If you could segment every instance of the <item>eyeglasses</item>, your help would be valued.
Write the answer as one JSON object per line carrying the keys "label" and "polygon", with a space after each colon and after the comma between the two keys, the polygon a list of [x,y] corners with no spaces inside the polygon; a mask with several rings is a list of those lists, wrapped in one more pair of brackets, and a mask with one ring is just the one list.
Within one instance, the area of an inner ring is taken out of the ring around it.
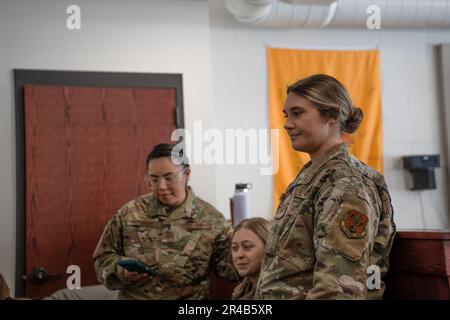
{"label": "eyeglasses", "polygon": [[151,175],[146,176],[147,180],[152,187],[157,186],[159,183],[161,178],[165,181],[166,186],[172,186],[176,184],[179,180],[179,178],[186,168],[181,169],[178,173],[169,173],[160,177]]}

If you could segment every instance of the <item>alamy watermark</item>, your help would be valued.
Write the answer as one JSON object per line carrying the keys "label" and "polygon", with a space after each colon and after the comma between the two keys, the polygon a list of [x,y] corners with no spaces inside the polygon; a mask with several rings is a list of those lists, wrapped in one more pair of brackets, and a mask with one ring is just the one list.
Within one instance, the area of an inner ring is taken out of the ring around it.
{"label": "alamy watermark", "polygon": [[380,30],[381,28],[381,10],[379,6],[375,5],[371,5],[367,7],[366,12],[369,16],[366,21],[366,25],[369,30]]}
{"label": "alamy watermark", "polygon": [[370,265],[367,269],[366,273],[369,274],[369,275],[366,281],[366,285],[369,290],[377,290],[381,288],[381,271],[379,266],[375,265]]}
{"label": "alamy watermark", "polygon": [[193,132],[186,129],[177,129],[172,132],[171,140],[177,143],[173,151],[172,159],[175,164],[181,164],[180,154],[182,154],[183,160],[192,164],[247,164],[254,165],[258,164],[261,166],[260,171],[260,175],[272,175],[278,172],[279,166],[279,129],[271,129],[270,132],[266,129],[227,129],[224,131],[214,128],[204,129],[202,121],[194,121]]}
{"label": "alamy watermark", "polygon": [[70,274],[66,282],[66,287],[71,290],[76,289],[81,289],[81,268],[77,265],[69,265],[66,270],[66,273]]}
{"label": "alamy watermark", "polygon": [[80,30],[81,28],[81,9],[79,6],[75,5],[71,5],[67,7],[66,12],[69,15],[66,20],[66,25],[67,29],[72,30]]}

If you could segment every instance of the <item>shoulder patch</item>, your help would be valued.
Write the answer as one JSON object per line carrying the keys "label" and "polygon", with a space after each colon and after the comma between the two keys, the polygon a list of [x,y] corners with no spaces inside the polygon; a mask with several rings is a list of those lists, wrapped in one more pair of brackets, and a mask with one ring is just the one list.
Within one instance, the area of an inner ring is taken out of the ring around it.
{"label": "shoulder patch", "polygon": [[348,238],[363,238],[365,235],[365,228],[368,221],[368,217],[360,212],[352,210],[347,213],[347,217],[341,221],[340,226],[341,229],[345,234]]}

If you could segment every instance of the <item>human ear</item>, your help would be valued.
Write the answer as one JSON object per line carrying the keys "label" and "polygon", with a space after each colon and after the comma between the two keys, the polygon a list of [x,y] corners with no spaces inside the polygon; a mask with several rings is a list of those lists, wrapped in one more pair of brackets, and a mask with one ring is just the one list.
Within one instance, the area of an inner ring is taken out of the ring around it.
{"label": "human ear", "polygon": [[190,168],[186,168],[185,170],[186,178],[186,184],[187,184],[190,178],[191,170]]}
{"label": "human ear", "polygon": [[149,179],[147,175],[144,179],[148,188],[149,188],[152,193],[153,191],[153,189]]}
{"label": "human ear", "polygon": [[329,117],[327,122],[331,125],[333,126],[336,125],[337,121],[337,119],[332,117]]}

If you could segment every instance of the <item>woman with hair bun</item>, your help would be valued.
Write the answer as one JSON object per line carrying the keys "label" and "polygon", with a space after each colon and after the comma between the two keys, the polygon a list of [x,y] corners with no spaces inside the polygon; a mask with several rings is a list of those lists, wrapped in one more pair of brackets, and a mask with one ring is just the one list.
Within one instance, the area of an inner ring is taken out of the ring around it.
{"label": "woman with hair bun", "polygon": [[289,135],[294,150],[308,153],[311,159],[302,169],[280,198],[280,202],[265,247],[265,253],[256,290],[256,299],[381,299],[384,291],[383,277],[387,271],[389,254],[395,232],[391,201],[387,187],[382,175],[351,155],[342,139],[342,134],[355,132],[363,119],[363,110],[354,106],[346,89],[337,79],[327,75],[313,75],[289,86],[283,112],[286,119],[284,127]]}

